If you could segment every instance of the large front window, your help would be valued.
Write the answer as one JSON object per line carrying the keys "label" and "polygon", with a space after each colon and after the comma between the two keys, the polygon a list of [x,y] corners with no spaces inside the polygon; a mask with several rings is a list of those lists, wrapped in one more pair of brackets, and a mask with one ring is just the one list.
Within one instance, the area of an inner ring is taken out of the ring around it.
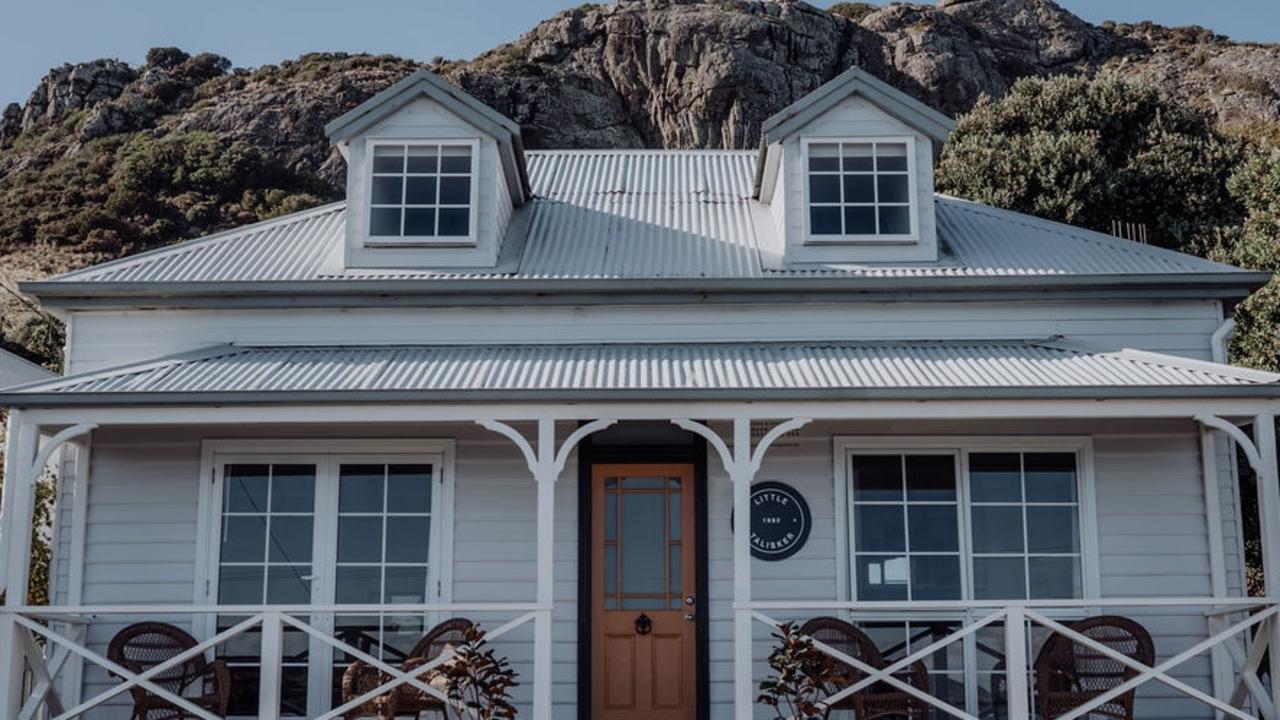
{"label": "large front window", "polygon": [[[217,465],[215,523],[218,533],[212,567],[211,599],[222,605],[317,605],[369,606],[368,612],[316,613],[299,617],[365,652],[395,665],[403,661],[433,620],[427,612],[405,612],[403,607],[440,601],[438,529],[442,487],[439,455],[356,453],[351,454],[243,455],[220,457]],[[291,627],[285,633],[280,712],[285,716],[311,716],[339,704],[341,677],[354,658]],[[218,648],[233,674],[230,716],[253,717],[258,707],[260,632],[251,631]],[[215,628],[221,631],[246,618],[241,616],[219,616]],[[397,613],[382,612],[380,605],[401,606]]]}
{"label": "large front window", "polygon": [[473,146],[445,144],[377,144],[372,147],[369,216],[369,235],[371,239],[420,238],[466,238],[472,235],[473,175]]}
{"label": "large front window", "polygon": [[1082,569],[1078,460],[1075,452],[855,452],[849,456],[850,523],[854,598],[863,601],[991,599],[1046,599],[1074,598],[1082,596]]}

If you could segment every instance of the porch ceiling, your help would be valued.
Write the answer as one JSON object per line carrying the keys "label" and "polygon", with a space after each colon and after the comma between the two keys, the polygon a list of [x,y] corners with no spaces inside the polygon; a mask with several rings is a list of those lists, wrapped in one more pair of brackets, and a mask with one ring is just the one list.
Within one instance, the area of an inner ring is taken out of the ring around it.
{"label": "porch ceiling", "polygon": [[138,364],[19,386],[0,394],[0,404],[16,406],[105,404],[275,402],[475,400],[689,400],[1006,398],[1245,397],[1280,397],[1280,375],[1142,351],[1090,349],[1052,339],[967,341],[471,346],[215,347]]}

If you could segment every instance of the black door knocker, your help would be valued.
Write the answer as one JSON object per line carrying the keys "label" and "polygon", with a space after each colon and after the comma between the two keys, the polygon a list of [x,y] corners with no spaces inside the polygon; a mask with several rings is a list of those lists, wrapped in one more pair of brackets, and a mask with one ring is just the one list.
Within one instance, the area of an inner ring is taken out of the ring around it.
{"label": "black door knocker", "polygon": [[652,620],[643,612],[635,619],[635,630],[638,635],[648,635],[652,630]]}

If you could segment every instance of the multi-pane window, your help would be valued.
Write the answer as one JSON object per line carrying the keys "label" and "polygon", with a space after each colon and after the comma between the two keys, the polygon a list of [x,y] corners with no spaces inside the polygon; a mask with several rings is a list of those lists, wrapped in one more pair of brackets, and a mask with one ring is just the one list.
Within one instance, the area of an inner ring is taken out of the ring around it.
{"label": "multi-pane window", "polygon": [[[217,576],[213,589],[218,605],[321,605],[370,606],[367,611],[304,613],[296,616],[367,653],[396,665],[405,660],[428,627],[429,614],[422,608],[386,609],[378,606],[421,606],[437,599],[440,591],[431,559],[433,524],[438,523],[440,472],[427,455],[282,456],[281,461],[230,461],[221,466],[221,487],[217,515]],[[354,658],[294,628],[285,627],[281,685],[281,715],[310,716],[341,703],[341,677]],[[251,717],[257,715],[261,632],[257,627],[218,646],[218,655],[226,660],[233,675],[230,717]],[[217,617],[216,630],[224,630],[247,617],[228,614]]]}
{"label": "multi-pane window", "polygon": [[[219,605],[311,604],[316,465],[299,464],[229,464],[224,472],[217,596]],[[256,629],[227,642],[218,652],[227,662],[233,678],[230,708],[232,715],[256,715],[260,654],[259,649],[260,631]],[[307,714],[308,643],[300,631],[290,629],[286,633],[282,678],[281,713],[289,717]],[[219,632],[246,618],[219,616]]]}
{"label": "multi-pane window", "polygon": [[1076,458],[1074,453],[973,453],[969,455],[974,594],[977,599],[1072,598],[1081,596],[1081,553]]}
{"label": "multi-pane window", "polygon": [[373,146],[370,206],[369,235],[374,238],[417,237],[468,237],[471,233],[470,221],[472,200],[473,162],[472,145],[424,144],[396,145],[378,144]]}
{"label": "multi-pane window", "polygon": [[[432,514],[432,466],[416,464],[342,464],[339,469],[335,602],[340,605],[404,605],[425,603],[428,596],[429,545]],[[403,661],[426,629],[423,613],[379,613],[367,615],[344,615],[336,618],[336,636],[368,653],[396,663]],[[336,651],[334,671],[334,699],[339,699],[341,676],[353,658]]]}
{"label": "multi-pane window", "polygon": [[961,595],[961,573],[958,516],[958,496],[954,455],[889,455],[869,454],[852,457],[852,485],[854,545],[858,599],[871,601],[960,599]]}
{"label": "multi-pane window", "polygon": [[903,141],[843,142],[811,142],[807,145],[809,234],[814,237],[869,236],[902,236],[911,234],[911,205],[908,155],[909,145]]}

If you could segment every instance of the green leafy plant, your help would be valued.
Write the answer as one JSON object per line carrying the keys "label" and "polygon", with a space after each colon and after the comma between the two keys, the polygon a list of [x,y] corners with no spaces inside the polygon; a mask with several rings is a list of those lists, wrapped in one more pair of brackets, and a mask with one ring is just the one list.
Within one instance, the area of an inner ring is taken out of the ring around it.
{"label": "green leafy plant", "polygon": [[776,642],[768,658],[768,664],[775,673],[760,684],[760,693],[757,702],[772,708],[779,720],[827,718],[831,710],[820,702],[832,692],[838,671],[834,659],[815,648],[812,639],[800,633],[795,623],[783,623],[772,636]]}
{"label": "green leafy plant", "polygon": [[453,715],[461,720],[513,720],[517,715],[509,691],[517,685],[516,674],[505,657],[498,658],[492,649],[487,649],[486,632],[474,623],[466,632],[464,644],[458,648],[454,657],[441,666],[446,684],[446,693],[453,705]]}

